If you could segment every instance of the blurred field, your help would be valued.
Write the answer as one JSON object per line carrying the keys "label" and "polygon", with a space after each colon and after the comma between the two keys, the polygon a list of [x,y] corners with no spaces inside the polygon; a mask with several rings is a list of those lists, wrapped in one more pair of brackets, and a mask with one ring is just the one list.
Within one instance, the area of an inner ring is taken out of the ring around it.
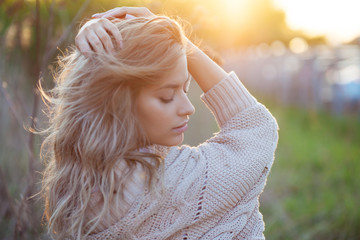
{"label": "blurred field", "polygon": [[266,225],[265,235],[270,239],[360,239],[360,211],[358,205],[360,198],[360,181],[359,177],[360,167],[360,123],[357,118],[345,117],[335,117],[327,113],[308,113],[301,110],[276,107],[272,107],[272,113],[277,118],[280,128],[280,137],[275,162],[262,198],[262,209]]}

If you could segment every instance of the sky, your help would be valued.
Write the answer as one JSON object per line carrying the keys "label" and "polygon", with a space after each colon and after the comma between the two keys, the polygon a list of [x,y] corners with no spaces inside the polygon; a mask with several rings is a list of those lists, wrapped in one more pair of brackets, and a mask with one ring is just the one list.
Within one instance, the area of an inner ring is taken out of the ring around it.
{"label": "sky", "polygon": [[301,30],[310,36],[324,35],[329,39],[330,43],[337,44],[349,41],[360,35],[360,18],[359,14],[360,8],[360,0],[273,0],[277,7],[285,11],[286,15],[286,20],[289,27],[295,30]]}

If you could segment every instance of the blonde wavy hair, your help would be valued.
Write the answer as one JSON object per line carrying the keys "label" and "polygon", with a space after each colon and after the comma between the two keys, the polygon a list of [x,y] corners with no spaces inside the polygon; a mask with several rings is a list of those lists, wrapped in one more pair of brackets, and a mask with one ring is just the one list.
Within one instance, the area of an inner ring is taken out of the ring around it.
{"label": "blonde wavy hair", "polygon": [[[47,92],[39,85],[43,100],[47,103],[50,122],[49,128],[43,131],[47,136],[43,142],[41,149],[41,155],[47,165],[43,173],[42,194],[45,199],[45,214],[50,234],[56,239],[83,239],[90,234],[103,229],[102,223],[111,216],[110,225],[120,219],[124,200],[124,191],[131,176],[140,165],[146,174],[145,184],[152,192],[161,181],[162,157],[154,153],[140,151],[139,149],[150,145],[136,117],[135,103],[137,96],[142,88],[159,83],[161,77],[176,66],[178,60],[186,51],[186,41],[182,29],[176,21],[166,17],[156,17],[136,18],[115,22],[123,38],[123,48],[110,53],[92,53],[88,58],[75,49],[70,50],[67,54],[59,59],[59,66],[55,78],[55,87]],[[93,214],[87,214],[93,206],[94,191],[97,196],[98,211]],[[126,167],[124,171],[119,171],[119,164]]]}

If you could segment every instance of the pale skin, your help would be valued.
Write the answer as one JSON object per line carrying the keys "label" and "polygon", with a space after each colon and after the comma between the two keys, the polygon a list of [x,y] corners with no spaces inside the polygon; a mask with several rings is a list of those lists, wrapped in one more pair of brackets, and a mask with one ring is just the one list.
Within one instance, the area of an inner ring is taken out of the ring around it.
{"label": "pale skin", "polygon": [[187,92],[190,84],[190,77],[187,70],[187,66],[186,55],[184,54],[179,60],[177,66],[163,77],[160,85],[142,89],[137,99],[136,106],[139,119],[142,126],[145,130],[150,142],[154,144],[158,144],[168,146],[175,146],[180,144],[183,140],[186,129],[189,116],[194,113],[195,110],[187,96]]}
{"label": "pale skin", "polygon": [[[164,76],[163,80],[161,85],[148,88],[142,90],[137,101],[137,110],[140,120],[151,143],[169,146],[174,146],[180,144],[183,140],[183,134],[187,127],[188,116],[194,112],[194,108],[187,97],[186,94],[189,82],[189,72],[203,91],[206,92],[226,77],[227,73],[204,53],[192,43],[188,39],[188,47],[192,48],[191,54],[186,57],[185,54],[180,58],[176,68]],[[123,18],[128,14],[136,17],[153,16],[154,14],[144,7],[118,7],[110,10],[106,12],[92,15],[94,19],[85,24],[80,30],[75,40],[75,44],[81,52],[85,54],[91,51],[99,52],[104,51],[110,52],[116,48],[122,48],[122,37],[118,30],[109,19],[119,18]],[[111,34],[116,42],[111,41]]]}

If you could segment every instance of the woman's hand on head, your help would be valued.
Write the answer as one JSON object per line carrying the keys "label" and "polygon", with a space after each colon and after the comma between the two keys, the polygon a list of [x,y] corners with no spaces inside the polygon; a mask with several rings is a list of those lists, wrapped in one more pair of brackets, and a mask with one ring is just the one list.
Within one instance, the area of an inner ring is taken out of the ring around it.
{"label": "woman's hand on head", "polygon": [[102,13],[98,13],[93,15],[92,17],[95,18],[125,18],[126,15],[131,15],[135,17],[145,17],[156,16],[150,10],[145,7],[118,7],[113,9],[112,9]]}
{"label": "woman's hand on head", "polygon": [[[111,22],[116,20],[116,19],[136,17],[144,17],[155,16],[151,11],[144,7],[118,7],[102,13],[98,13],[93,15],[93,19],[87,22],[79,31],[75,39],[75,45],[84,55],[88,55],[92,52],[104,52],[102,51],[110,52],[118,47],[122,48],[122,38],[120,33],[116,26]],[[114,42],[112,39],[113,36]]]}
{"label": "woman's hand on head", "polygon": [[[87,55],[92,52],[98,52],[96,53],[105,52],[112,52],[116,48],[122,48],[122,38],[120,32],[116,26],[109,20],[105,18],[96,18],[89,21],[81,27],[75,39],[75,44],[78,49],[85,55]],[[113,42],[112,37],[114,40]]]}

